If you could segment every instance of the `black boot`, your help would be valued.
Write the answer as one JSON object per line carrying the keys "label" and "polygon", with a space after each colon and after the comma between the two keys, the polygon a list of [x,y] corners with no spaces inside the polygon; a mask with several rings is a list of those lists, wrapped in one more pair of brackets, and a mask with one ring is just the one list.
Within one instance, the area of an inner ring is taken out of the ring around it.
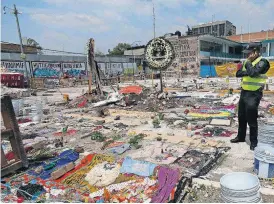
{"label": "black boot", "polygon": [[230,140],[231,143],[235,143],[244,142],[246,141],[237,137],[235,138]]}
{"label": "black boot", "polygon": [[254,151],[257,145],[253,144],[250,145],[250,150]]}

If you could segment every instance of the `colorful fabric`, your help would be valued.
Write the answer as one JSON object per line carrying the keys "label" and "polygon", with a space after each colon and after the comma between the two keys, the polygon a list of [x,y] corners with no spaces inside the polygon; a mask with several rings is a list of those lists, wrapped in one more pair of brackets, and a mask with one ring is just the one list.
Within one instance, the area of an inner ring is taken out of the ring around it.
{"label": "colorful fabric", "polygon": [[120,172],[123,173],[132,173],[141,176],[145,176],[147,177],[153,175],[154,171],[154,170],[157,165],[149,162],[134,160],[127,156],[123,162]]}
{"label": "colorful fabric", "polygon": [[130,149],[130,144],[123,144],[121,145],[116,147],[110,148],[107,150],[113,153],[114,154],[122,154],[129,149]]}
{"label": "colorful fabric", "polygon": [[60,182],[64,180],[66,178],[71,175],[78,170],[85,167],[86,166],[91,162],[95,154],[90,154],[86,156],[81,160],[81,163],[76,166],[75,167],[74,169],[68,172],[61,177],[54,181],[59,182]]}
{"label": "colorful fabric", "polygon": [[120,168],[121,168],[120,164],[114,163],[102,162],[104,163],[101,163],[92,168],[87,174],[85,178],[85,179],[90,185],[100,187],[107,186],[113,183],[119,175],[120,173]]}
{"label": "colorful fabric", "polygon": [[64,184],[68,186],[73,187],[79,189],[79,191],[83,192],[87,192],[87,193],[96,191],[99,189],[95,187],[90,185],[85,179],[87,173],[96,165],[106,161],[107,162],[114,162],[114,158],[110,156],[97,154],[95,155],[94,155],[91,162],[86,166],[78,170],[71,175],[65,178],[62,182]]}
{"label": "colorful fabric", "polygon": [[170,195],[176,186],[177,182],[178,184],[180,173],[179,175],[179,170],[176,170],[170,169],[166,167],[161,166],[160,168],[159,166],[158,177],[158,190],[154,197],[152,198],[151,202],[154,203],[165,203],[167,202]]}
{"label": "colorful fabric", "polygon": [[76,161],[79,157],[79,153],[75,152],[72,150],[66,150],[56,157],[52,159],[50,159],[46,162],[43,162],[42,165],[37,167],[38,168],[43,168],[42,172],[37,172],[34,170],[32,170],[28,171],[28,174],[33,175],[45,180],[50,178],[51,177],[51,173],[60,167],[61,167],[71,162],[72,162]]}

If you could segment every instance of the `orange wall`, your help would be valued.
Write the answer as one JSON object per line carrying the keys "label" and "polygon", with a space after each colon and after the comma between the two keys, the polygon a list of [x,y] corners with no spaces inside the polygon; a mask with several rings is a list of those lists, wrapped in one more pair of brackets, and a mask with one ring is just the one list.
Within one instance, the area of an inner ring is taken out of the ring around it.
{"label": "orange wall", "polygon": [[[253,42],[258,41],[266,40],[267,38],[267,31],[263,31],[265,32],[258,32],[247,34],[249,33],[242,34],[242,42]],[[239,35],[227,36],[227,39],[239,42],[241,42],[241,34]],[[270,30],[272,31],[268,31],[268,39],[274,39],[274,30]],[[250,41],[249,40],[249,34],[250,36]]]}

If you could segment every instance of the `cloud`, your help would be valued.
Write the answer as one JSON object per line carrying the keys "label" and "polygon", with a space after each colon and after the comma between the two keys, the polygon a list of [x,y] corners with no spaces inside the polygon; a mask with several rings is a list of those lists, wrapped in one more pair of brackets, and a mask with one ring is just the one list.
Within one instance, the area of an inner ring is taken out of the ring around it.
{"label": "cloud", "polygon": [[215,14],[215,20],[228,20],[232,22],[237,28],[237,33],[239,33],[242,25],[243,27],[243,32],[248,32],[248,25],[250,21],[250,32],[259,31],[263,29],[267,29],[269,26],[268,20],[270,22],[274,22],[274,17],[273,13],[274,7],[274,0],[263,1],[257,2],[259,1],[243,0],[230,0],[225,2],[218,0],[204,0],[204,8],[198,12],[198,17],[201,19],[206,19],[207,22],[211,21],[212,15]]}
{"label": "cloud", "polygon": [[49,26],[53,25],[61,27],[72,28],[83,27],[96,30],[97,32],[106,31],[110,29],[110,27],[106,25],[104,21],[98,17],[84,14],[71,13],[63,14],[51,15],[53,14],[43,14],[39,13],[41,14],[32,14],[30,15],[33,20],[39,22],[37,23],[43,24]]}
{"label": "cloud", "polygon": [[[109,49],[111,49],[120,42],[126,42],[130,44],[137,40],[141,40],[142,44],[146,44],[153,36],[152,0],[42,0],[46,4],[43,8],[29,7],[19,7],[23,12],[30,16],[31,20],[37,23],[33,25],[45,30],[39,37],[47,47],[54,46],[56,50],[59,45],[62,50],[62,43],[68,44],[65,48],[70,51],[83,52],[83,48],[88,38],[93,37],[96,42],[96,49],[106,52]],[[274,0],[266,0],[262,1],[256,0],[153,0],[155,6],[156,22],[156,35],[160,36],[170,32],[181,31],[183,35],[187,29],[187,25],[192,26],[202,22],[211,22],[213,13],[215,16],[215,20],[228,20],[237,26],[238,34],[243,26],[243,32],[248,32],[248,22],[250,22],[250,31],[259,31],[274,27],[274,15],[272,14],[274,9]],[[46,39],[49,42],[55,42],[46,44]],[[61,34],[64,31],[65,36]],[[36,29],[36,27],[30,29]]]}

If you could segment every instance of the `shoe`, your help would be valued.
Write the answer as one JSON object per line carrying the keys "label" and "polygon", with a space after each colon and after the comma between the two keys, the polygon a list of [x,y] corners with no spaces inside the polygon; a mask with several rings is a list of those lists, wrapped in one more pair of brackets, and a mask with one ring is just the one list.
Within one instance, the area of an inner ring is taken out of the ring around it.
{"label": "shoe", "polygon": [[230,140],[231,143],[234,143],[245,142],[245,140],[240,139],[237,137],[235,138]]}
{"label": "shoe", "polygon": [[254,151],[257,145],[251,145],[250,148],[250,150]]}

